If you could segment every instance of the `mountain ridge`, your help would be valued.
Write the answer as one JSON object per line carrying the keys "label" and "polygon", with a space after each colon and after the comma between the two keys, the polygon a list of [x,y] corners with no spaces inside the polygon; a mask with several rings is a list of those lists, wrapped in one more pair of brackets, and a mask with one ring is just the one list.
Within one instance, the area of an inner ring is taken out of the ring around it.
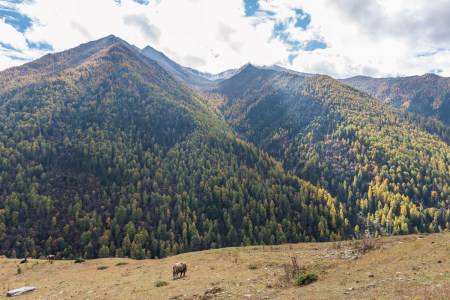
{"label": "mountain ridge", "polygon": [[[245,70],[233,77],[220,83],[217,92],[223,94],[226,98],[221,107],[226,120],[245,139],[263,149],[282,162],[286,169],[303,178],[325,188],[338,199],[344,210],[356,213],[350,220],[354,225],[360,213],[373,223],[369,226],[379,234],[412,229],[409,221],[403,225],[403,230],[392,225],[385,227],[386,222],[381,220],[383,213],[376,208],[393,206],[395,197],[402,199],[402,205],[424,207],[421,213],[424,219],[429,212],[427,208],[439,207],[448,220],[450,210],[446,209],[448,195],[445,191],[449,181],[445,167],[448,163],[449,145],[438,135],[427,131],[399,110],[386,105],[362,92],[337,81],[329,76],[320,75],[307,77],[294,74],[276,72],[252,67]],[[415,180],[413,186],[405,189],[400,187],[409,183],[400,183],[405,179],[395,173],[395,167],[392,174],[384,174],[383,168],[392,168],[397,165],[400,169],[405,168],[414,173],[425,173],[430,163],[436,159],[443,168],[439,172],[436,188],[445,194],[428,193],[431,186],[421,179]],[[438,194],[443,197],[435,203],[433,199]],[[378,190],[378,198],[373,197],[373,190]],[[370,209],[365,208],[365,201],[374,203],[369,205]],[[410,189],[427,191],[426,193],[414,192]],[[439,226],[447,227],[446,221]],[[401,223],[401,215],[396,222]]]}
{"label": "mountain ridge", "polygon": [[0,193],[0,252],[12,257],[30,255],[34,257],[54,253],[59,257],[70,258],[78,256],[89,258],[113,256],[139,258],[162,257],[183,252],[230,246],[292,242],[338,240],[362,236],[365,229],[376,235],[445,231],[450,225],[448,164],[450,157],[449,147],[439,136],[425,131],[402,112],[328,76],[303,74],[247,64],[229,78],[216,82],[210,92],[223,99],[217,106],[211,107],[209,96],[143,54],[140,50],[113,35],[66,51],[45,57],[36,63],[0,73],[0,82],[7,82],[0,89],[0,181],[4,187]]}
{"label": "mountain ridge", "polygon": [[251,144],[238,138],[220,116],[212,112],[194,89],[164,70],[158,63],[143,56],[139,49],[113,37],[49,56],[32,66],[49,72],[26,77],[30,65],[0,73],[0,80],[15,72],[25,80],[0,91],[0,142],[1,166],[0,181],[3,187],[0,193],[0,253],[10,256],[40,256],[52,253],[64,258],[85,257],[129,256],[137,259],[166,256],[183,252],[229,246],[336,239],[349,235],[340,224],[345,222],[335,212],[335,200],[327,191],[284,171],[277,161]]}
{"label": "mountain ridge", "polygon": [[450,78],[439,76],[435,74],[428,73],[420,76],[397,77],[389,78],[375,78],[364,76],[358,76],[340,80],[342,82],[367,93],[383,102],[402,109],[403,110],[427,117],[431,117],[441,121],[448,127],[450,124]]}
{"label": "mountain ridge", "polygon": [[[449,114],[450,116],[450,95],[450,78],[442,77],[433,73],[428,73],[423,75],[418,75],[403,77],[373,78],[368,76],[360,75],[344,79],[338,79],[339,81],[351,86],[395,107],[408,111],[427,118],[431,117],[443,122],[447,128],[450,123]],[[237,69],[231,69],[215,75],[207,73],[200,72],[191,68],[183,67],[164,55],[164,60],[163,65],[171,64],[175,64],[184,75],[178,77],[193,87],[206,91],[211,91],[217,88],[219,83],[236,75],[249,64],[246,64]],[[300,72],[276,65],[271,66],[257,66],[258,68],[290,73],[298,75],[311,77],[321,75]],[[427,84],[431,81],[449,82],[447,85],[440,83],[441,91],[439,95],[433,90],[433,86],[428,87]],[[407,88],[398,87],[397,83],[403,81],[416,81],[412,84],[408,84]],[[146,46],[154,51],[161,53],[148,46]],[[174,75],[181,72],[175,71]],[[169,67],[167,71],[172,72]],[[425,89],[425,93],[421,92]]]}

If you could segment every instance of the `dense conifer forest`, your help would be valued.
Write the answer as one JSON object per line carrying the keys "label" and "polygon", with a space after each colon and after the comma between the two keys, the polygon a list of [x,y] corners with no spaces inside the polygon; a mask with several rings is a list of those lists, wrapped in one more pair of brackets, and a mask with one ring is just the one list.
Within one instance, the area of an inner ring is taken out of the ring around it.
{"label": "dense conifer forest", "polygon": [[342,80],[341,81],[349,85],[367,93],[388,104],[406,111],[429,117],[438,120],[448,126],[450,126],[450,79],[431,73],[420,76],[416,76],[389,78],[374,78],[363,76],[358,76]]}
{"label": "dense conifer forest", "polygon": [[221,108],[230,124],[244,137],[283,162],[285,169],[327,190],[337,199],[343,215],[347,216],[355,234],[364,227],[376,234],[399,234],[417,232],[434,232],[450,229],[450,166],[450,149],[448,145],[448,128],[438,122],[406,114],[382,103],[327,76],[302,76],[249,66],[238,75],[222,83],[218,91],[228,97]]}
{"label": "dense conifer forest", "polygon": [[[34,62],[0,72],[0,253],[12,257],[55,255],[60,258],[126,256],[138,259],[160,257],[184,252],[218,247],[359,238],[366,228],[375,234],[400,234],[416,232],[437,232],[450,229],[450,150],[448,144],[448,127],[428,119],[405,114],[326,76],[304,76],[249,66],[216,86],[214,101],[173,76],[134,47],[115,37],[111,36],[61,53],[48,55]],[[217,110],[217,98],[224,100]]]}
{"label": "dense conifer forest", "polygon": [[[339,239],[350,234],[350,228],[345,227],[346,218],[337,213],[336,200],[325,191],[284,171],[281,165],[263,152],[236,137],[219,116],[211,112],[192,90],[174,79],[155,63],[146,59],[123,41],[112,37],[63,53],[50,56],[25,67],[31,70],[36,66],[45,66],[51,71],[44,76],[38,73],[28,76],[21,68],[4,71],[5,83],[0,99],[0,169],[0,251],[10,257],[39,256],[52,253],[62,258],[83,257],[129,256],[133,258],[161,257],[181,252],[227,246]],[[14,72],[21,80],[7,82],[6,77]],[[59,65],[55,73],[47,64]]]}

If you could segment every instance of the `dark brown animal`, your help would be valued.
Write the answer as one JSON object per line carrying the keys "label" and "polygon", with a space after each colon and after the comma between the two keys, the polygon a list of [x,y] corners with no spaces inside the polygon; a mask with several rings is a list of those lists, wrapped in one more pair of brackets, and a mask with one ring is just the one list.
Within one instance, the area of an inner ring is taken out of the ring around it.
{"label": "dark brown animal", "polygon": [[47,260],[51,261],[55,260],[56,256],[52,254],[48,255],[47,255],[46,259],[47,257]]}
{"label": "dark brown animal", "polygon": [[186,263],[182,262],[178,262],[173,265],[173,279],[184,277],[185,277],[187,271],[187,267]]}

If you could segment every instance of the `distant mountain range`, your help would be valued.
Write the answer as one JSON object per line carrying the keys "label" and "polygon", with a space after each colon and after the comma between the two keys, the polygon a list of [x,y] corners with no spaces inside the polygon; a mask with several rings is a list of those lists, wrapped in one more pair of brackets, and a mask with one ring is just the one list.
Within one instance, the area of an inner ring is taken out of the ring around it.
{"label": "distant mountain range", "polygon": [[[414,113],[421,116],[432,117],[443,122],[446,126],[450,126],[450,78],[441,77],[434,74],[426,74],[422,76],[401,77],[391,78],[375,78],[364,76],[358,76],[340,80],[342,82],[366,93],[388,104],[406,111]],[[230,78],[244,68],[228,70],[218,74],[212,74],[200,72],[191,68],[184,67],[178,64],[160,52],[149,46],[142,49],[142,51],[147,57],[158,62],[164,69],[193,87],[203,90],[210,90],[216,87],[217,82]],[[305,76],[311,76],[315,75],[294,71],[275,65],[273,66],[264,66],[259,68],[270,69]]]}
{"label": "distant mountain range", "polygon": [[182,252],[228,246],[334,240],[357,237],[367,230],[377,235],[419,232],[436,232],[450,229],[450,148],[448,144],[448,127],[432,119],[412,117],[328,76],[301,73],[277,67],[260,67],[249,64],[217,75],[203,73],[180,65],[150,47],[139,49],[114,36],[109,36],[60,53],[50,54],[30,63],[0,72],[0,253],[11,256],[55,254],[60,257],[84,257],[129,256],[134,258],[161,257]]}
{"label": "distant mountain range", "polygon": [[[409,175],[404,176],[403,167],[410,174],[421,174],[435,159],[440,161],[441,166],[448,165],[448,145],[439,139],[431,136],[400,112],[327,76],[304,76],[249,66],[233,77],[220,83],[219,92],[227,97],[221,108],[228,123],[245,139],[271,154],[277,159],[283,162],[285,169],[293,172],[298,176],[326,189],[342,203],[344,211],[359,210],[365,214],[381,216],[386,208],[393,204],[396,197],[403,197],[404,205],[419,206],[423,205],[440,206],[427,201],[432,199],[429,188]],[[438,186],[447,186],[449,179],[444,167],[436,182],[440,182]],[[383,227],[379,220],[373,223],[374,228]],[[386,173],[393,165],[400,168]],[[389,203],[384,201],[391,197],[393,202]],[[372,191],[372,196],[368,195],[368,190]]]}
{"label": "distant mountain range", "polygon": [[358,76],[346,79],[340,81],[367,93],[383,102],[402,109],[403,110],[421,115],[438,119],[448,126],[450,125],[450,78],[441,77],[434,74],[426,74],[422,76],[401,77],[393,78],[374,78],[362,76]]}
{"label": "distant mountain range", "polygon": [[[181,66],[161,52],[149,46],[146,46],[141,51],[145,56],[159,63],[165,70],[184,82],[189,84],[191,87],[202,90],[211,90],[217,87],[217,83],[230,78],[238,73],[248,65],[251,64],[247,64],[238,69],[232,69],[216,74],[201,72],[191,68]],[[310,76],[312,75],[291,70],[275,65],[273,66],[261,66],[260,68],[268,69],[306,76]]]}

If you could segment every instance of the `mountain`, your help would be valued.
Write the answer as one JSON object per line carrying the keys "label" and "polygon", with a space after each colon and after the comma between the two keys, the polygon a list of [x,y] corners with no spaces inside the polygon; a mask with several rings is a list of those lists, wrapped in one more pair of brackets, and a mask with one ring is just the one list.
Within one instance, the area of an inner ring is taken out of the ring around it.
{"label": "mountain", "polygon": [[147,46],[141,50],[142,54],[152,60],[157,62],[161,67],[174,76],[178,79],[184,82],[190,86],[197,89],[204,90],[210,90],[215,87],[216,84],[222,80],[228,79],[238,72],[239,72],[239,69],[232,69],[216,74],[207,73],[198,71],[189,67],[185,67],[177,63],[173,60],[168,57],[163,53],[149,46]]}
{"label": "mountain", "polygon": [[[143,55],[155,61],[170,74],[194,88],[204,91],[210,91],[216,89],[218,84],[222,81],[231,78],[247,66],[252,64],[249,63],[237,69],[230,69],[217,74],[213,74],[199,71],[188,67],[184,67],[168,57],[163,53],[149,46],[147,46],[141,50]],[[277,65],[271,66],[260,66],[260,68],[300,75],[305,76],[313,76],[313,74],[303,73],[284,68]]]}
{"label": "mountain", "polygon": [[407,111],[428,117],[432,117],[441,121],[448,126],[450,125],[450,78],[441,77],[434,74],[426,74],[422,76],[417,76],[390,78],[374,78],[362,76],[358,76],[342,80],[342,82],[367,93],[384,102]]}
{"label": "mountain", "polygon": [[198,73],[205,78],[211,81],[220,81],[226,79],[227,79],[233,76],[240,71],[238,70],[240,69],[230,69],[225,71],[224,71],[217,74],[214,74],[196,71],[194,69],[194,71]]}
{"label": "mountain", "polygon": [[336,200],[327,192],[283,170],[281,164],[262,151],[237,137],[220,115],[212,111],[194,90],[164,69],[159,62],[148,58],[137,48],[114,36],[110,36],[60,53],[50,54],[30,63],[0,72],[0,253],[12,257],[55,255],[61,258],[85,257],[128,256],[134,258],[161,257],[182,252],[219,247],[258,244],[274,244],[288,242],[336,240],[352,236],[345,213],[337,213]]}
{"label": "mountain", "polygon": [[184,67],[169,58],[161,52],[149,46],[147,46],[141,50],[143,55],[158,63],[161,67],[174,76],[179,79],[194,87],[201,87],[205,88],[210,85],[211,81],[206,74],[200,72],[190,68]]}
{"label": "mountain", "polygon": [[216,92],[226,96],[220,108],[226,120],[242,138],[264,150],[283,163],[285,169],[329,191],[339,201],[339,213],[347,214],[354,232],[359,232],[363,226],[378,234],[392,234],[448,229],[450,225],[449,185],[450,147],[438,134],[431,134],[417,124],[401,111],[391,107],[328,76],[305,76],[247,65],[245,69],[231,78],[220,83]]}
{"label": "mountain", "polygon": [[143,51],[113,35],[60,53],[50,54],[30,63],[0,72],[0,254],[15,257],[55,254],[60,258],[123,256],[135,258],[162,257],[188,251],[230,246],[335,240],[360,237],[366,229],[378,235],[418,232],[438,232],[450,228],[449,176],[450,152],[444,129],[429,121],[417,122],[408,115],[327,76],[304,74],[273,67],[258,67],[248,64],[206,84],[209,93],[204,93],[191,75],[196,73],[167,60],[163,54],[144,55]]}

